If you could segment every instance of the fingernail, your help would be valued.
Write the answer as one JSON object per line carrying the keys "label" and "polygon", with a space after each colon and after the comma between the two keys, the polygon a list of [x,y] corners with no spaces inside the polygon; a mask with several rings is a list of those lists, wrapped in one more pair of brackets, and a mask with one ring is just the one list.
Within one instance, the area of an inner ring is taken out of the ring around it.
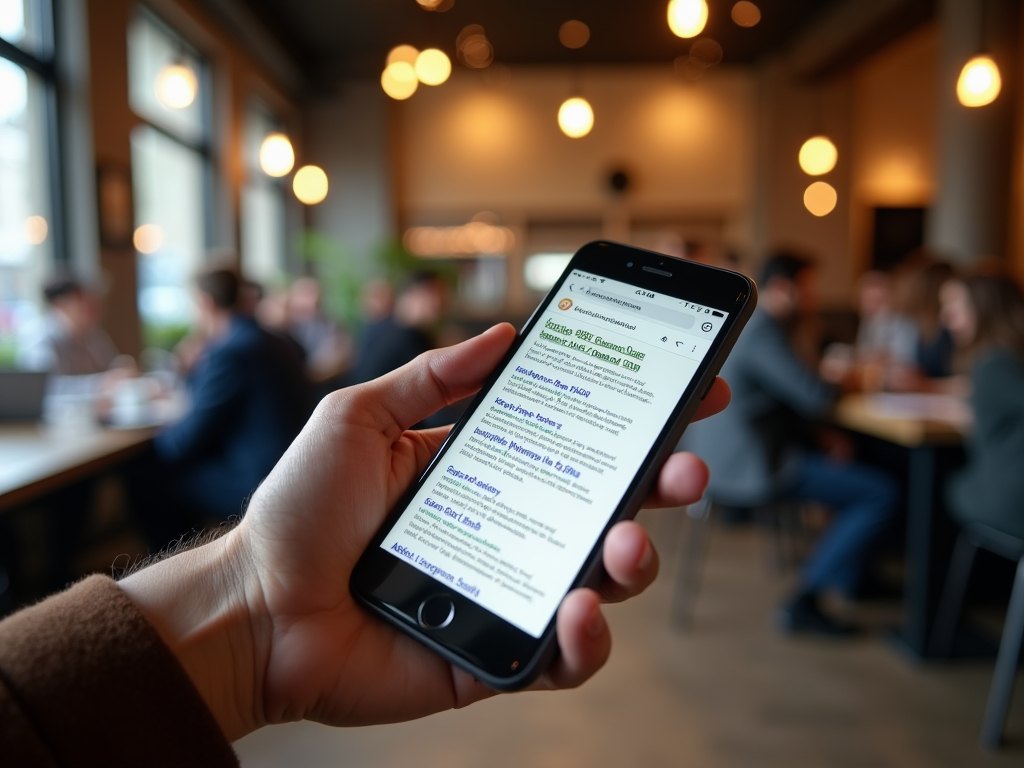
{"label": "fingernail", "polygon": [[607,625],[599,606],[595,606],[592,611],[591,615],[588,620],[586,627],[588,633],[591,637],[596,638],[600,636],[606,631]]}
{"label": "fingernail", "polygon": [[638,563],[638,568],[642,570],[647,569],[653,562],[655,551],[649,539],[645,539],[644,548],[642,555]]}

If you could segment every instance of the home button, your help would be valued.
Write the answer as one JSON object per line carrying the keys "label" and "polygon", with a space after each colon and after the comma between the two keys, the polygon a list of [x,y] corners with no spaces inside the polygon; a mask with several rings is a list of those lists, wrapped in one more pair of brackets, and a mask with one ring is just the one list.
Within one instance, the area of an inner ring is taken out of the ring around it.
{"label": "home button", "polygon": [[451,599],[445,595],[435,595],[423,601],[420,605],[417,614],[417,618],[421,626],[427,629],[441,629],[447,627],[453,620],[455,613],[455,608]]}

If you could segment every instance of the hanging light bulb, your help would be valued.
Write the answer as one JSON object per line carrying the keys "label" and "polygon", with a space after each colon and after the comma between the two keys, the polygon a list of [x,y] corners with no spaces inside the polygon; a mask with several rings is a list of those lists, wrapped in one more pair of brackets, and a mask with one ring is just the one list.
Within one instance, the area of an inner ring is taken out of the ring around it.
{"label": "hanging light bulb", "polygon": [[417,89],[419,82],[414,66],[406,61],[395,61],[387,66],[381,76],[381,84],[383,89],[388,96],[397,100],[403,100],[412,96]]}
{"label": "hanging light bulb", "polygon": [[580,97],[574,97],[563,102],[558,113],[558,119],[559,127],[566,136],[573,138],[579,138],[585,136],[591,131],[594,121],[594,115],[591,105],[584,99]]}
{"label": "hanging light bulb", "polygon": [[807,139],[800,149],[798,158],[801,169],[810,176],[817,176],[828,173],[835,167],[838,157],[838,151],[834,144],[829,138],[820,135]]}
{"label": "hanging light bulb", "polygon": [[260,166],[267,175],[274,177],[281,177],[287,175],[294,165],[295,156],[292,145],[288,137],[281,133],[271,133],[262,142],[259,153]]}
{"label": "hanging light bulb", "polygon": [[157,78],[155,88],[157,98],[162,105],[169,109],[184,109],[193,103],[197,90],[197,78],[192,69],[182,63],[175,63],[166,66],[161,70]]}
{"label": "hanging light bulb", "polygon": [[450,77],[452,66],[449,57],[442,51],[438,49],[426,49],[418,54],[414,66],[416,75],[420,82],[426,85],[435,86],[443,83]]}
{"label": "hanging light bulb", "polygon": [[984,106],[993,102],[999,94],[1001,89],[1001,78],[998,67],[990,56],[981,55],[973,58],[964,65],[957,83],[957,95],[961,104],[968,107],[977,107]]}
{"label": "hanging light bulb", "polygon": [[708,19],[708,6],[706,0],[671,0],[668,5],[667,14],[669,27],[676,36],[683,38],[691,38],[699,34],[704,29]]}
{"label": "hanging light bulb", "polygon": [[836,190],[829,184],[823,181],[817,181],[809,185],[805,191],[803,201],[806,209],[816,217],[822,217],[827,215],[836,207],[838,196]]}
{"label": "hanging light bulb", "polygon": [[293,190],[297,198],[306,205],[314,205],[320,203],[326,198],[328,191],[328,179],[326,174],[319,166],[307,165],[299,169],[296,173],[293,180]]}

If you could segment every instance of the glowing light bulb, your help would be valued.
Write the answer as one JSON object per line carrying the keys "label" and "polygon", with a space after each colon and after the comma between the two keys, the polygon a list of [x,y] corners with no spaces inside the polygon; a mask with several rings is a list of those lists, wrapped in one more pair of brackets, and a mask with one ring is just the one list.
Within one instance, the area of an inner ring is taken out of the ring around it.
{"label": "glowing light bulb", "polygon": [[404,61],[397,61],[388,65],[382,74],[381,79],[382,88],[389,97],[398,100],[403,100],[412,96],[417,89],[419,82],[413,65]]}
{"label": "glowing light bulb", "polygon": [[671,0],[668,5],[667,14],[669,27],[676,36],[683,38],[691,38],[702,32],[708,20],[708,6],[706,0]]}
{"label": "glowing light bulb", "polygon": [[404,44],[395,47],[390,51],[386,60],[386,66],[401,61],[405,62],[411,65],[415,65],[419,52],[414,46]]}
{"label": "glowing light bulb", "polygon": [[806,209],[815,216],[822,217],[830,213],[836,207],[838,195],[835,189],[829,184],[823,181],[817,181],[808,186],[804,193],[803,200]]}
{"label": "glowing light bulb", "polygon": [[810,176],[817,176],[826,174],[835,167],[838,157],[837,149],[831,140],[824,136],[815,136],[804,142],[800,149],[798,158],[801,169]]}
{"label": "glowing light bulb", "polygon": [[153,224],[143,224],[136,229],[133,235],[133,243],[137,251],[144,254],[151,254],[156,252],[162,247],[164,240],[164,232],[160,226]]}
{"label": "glowing light bulb", "polygon": [[24,235],[26,242],[32,245],[39,245],[46,241],[48,234],[48,224],[45,218],[39,215],[32,215],[27,218],[24,225]]}
{"label": "glowing light bulb", "polygon": [[594,114],[590,104],[585,99],[578,97],[567,99],[561,106],[558,113],[558,124],[564,134],[572,138],[579,138],[585,136],[591,131],[594,121]]}
{"label": "glowing light bulb", "polygon": [[1001,78],[998,67],[989,56],[977,56],[968,61],[963,68],[957,83],[957,95],[961,104],[968,107],[978,107],[987,105],[994,101],[1000,93],[1001,87]]}
{"label": "glowing light bulb", "polygon": [[414,67],[416,75],[420,82],[426,85],[435,86],[442,84],[449,78],[452,70],[451,61],[445,53],[437,49],[426,49],[417,56]]}
{"label": "glowing light bulb", "polygon": [[295,157],[292,145],[288,137],[281,133],[271,133],[262,142],[259,153],[259,160],[262,170],[268,175],[274,177],[281,177],[287,175],[294,166]]}
{"label": "glowing light bulb", "polygon": [[749,28],[757,25],[761,19],[761,12],[756,4],[747,0],[741,0],[732,7],[731,16],[734,22],[739,26]]}
{"label": "glowing light bulb", "polygon": [[320,203],[326,198],[328,191],[328,181],[326,173],[319,166],[307,165],[299,169],[296,173],[293,180],[293,190],[297,198],[306,205],[314,205]]}
{"label": "glowing light bulb", "polygon": [[182,64],[174,64],[164,67],[158,75],[155,88],[157,97],[161,104],[169,109],[184,109],[193,103],[197,90],[197,78],[192,69]]}

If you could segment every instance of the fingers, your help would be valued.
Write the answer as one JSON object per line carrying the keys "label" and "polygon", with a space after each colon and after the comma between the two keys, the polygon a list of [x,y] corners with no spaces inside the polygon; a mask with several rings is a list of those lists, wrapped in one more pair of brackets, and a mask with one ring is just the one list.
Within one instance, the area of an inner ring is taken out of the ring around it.
{"label": "fingers", "polygon": [[645,508],[653,508],[683,506],[694,503],[700,499],[708,483],[709,472],[704,462],[690,452],[673,453],[662,468],[655,487],[644,504]]}
{"label": "fingers", "polygon": [[508,349],[516,335],[515,328],[503,322],[480,335],[454,346],[426,353],[399,369],[365,385],[365,392],[370,395],[364,402],[377,410],[386,434],[395,437],[444,406],[476,392]]}
{"label": "fingers", "polygon": [[606,573],[599,590],[602,597],[608,602],[620,602],[643,592],[656,578],[659,568],[659,559],[654,547],[642,526],[634,521],[624,521],[612,527],[605,541],[603,551],[603,560]]}
{"label": "fingers", "polygon": [[568,594],[562,602],[557,615],[556,624],[560,655],[552,664],[540,687],[563,688],[575,687],[586,681],[604,665],[611,651],[611,637],[609,629],[600,609],[600,597],[590,589],[578,589]]}
{"label": "fingers", "polygon": [[729,403],[731,398],[731,391],[727,383],[724,379],[717,377],[707,395],[702,402],[695,415],[692,421],[697,421],[713,415],[725,409]]}

